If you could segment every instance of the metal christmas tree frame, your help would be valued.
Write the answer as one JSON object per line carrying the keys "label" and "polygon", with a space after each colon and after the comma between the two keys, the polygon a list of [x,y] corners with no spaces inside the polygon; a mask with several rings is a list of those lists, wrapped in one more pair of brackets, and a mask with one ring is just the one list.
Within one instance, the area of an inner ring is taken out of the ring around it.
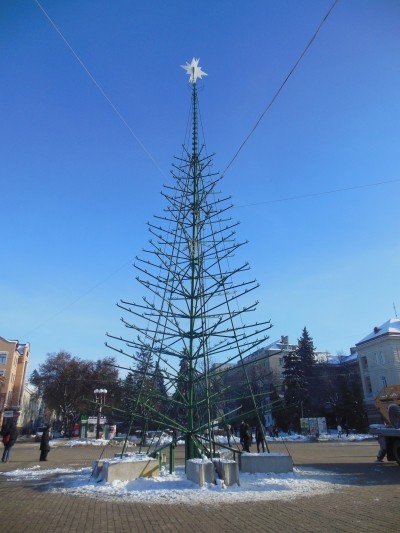
{"label": "metal christmas tree frame", "polygon": [[[257,302],[249,302],[248,295],[259,286],[255,280],[246,280],[244,275],[249,269],[249,264],[235,265],[236,254],[243,243],[236,243],[235,236],[237,224],[229,218],[230,199],[222,196],[217,189],[222,176],[212,172],[212,156],[207,155],[205,145],[199,138],[199,117],[197,80],[206,75],[199,66],[199,60],[195,59],[184,66],[191,84],[191,119],[190,134],[183,147],[182,155],[172,167],[172,183],[164,186],[163,195],[167,204],[163,214],[148,224],[151,238],[144,258],[136,258],[135,267],[139,272],[137,280],[148,293],[139,304],[121,301],[118,305],[131,316],[131,320],[121,319],[127,328],[135,335],[133,339],[109,336],[125,343],[125,349],[111,348],[137,361],[141,353],[142,388],[132,396],[131,417],[143,424],[148,417],[161,428],[170,428],[185,435],[185,458],[190,459],[199,456],[204,441],[212,443],[214,425],[224,422],[229,416],[221,399],[221,391],[215,384],[218,376],[239,363],[269,336],[265,333],[271,326],[269,321],[247,325],[243,323],[244,316],[256,309]],[[157,390],[148,386],[150,381],[160,376],[161,371],[168,388],[168,400],[157,398]],[[245,365],[243,370],[248,386],[248,395],[253,396]],[[149,360],[143,366],[143,353]]]}

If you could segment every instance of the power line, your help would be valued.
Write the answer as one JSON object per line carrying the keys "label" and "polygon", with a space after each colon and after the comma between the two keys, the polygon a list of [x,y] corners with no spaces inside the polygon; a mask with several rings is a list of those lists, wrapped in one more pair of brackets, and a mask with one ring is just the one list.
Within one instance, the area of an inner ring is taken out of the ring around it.
{"label": "power line", "polygon": [[109,274],[93,285],[88,289],[80,294],[79,296],[62,307],[57,311],[42,321],[29,331],[28,331],[26,337],[33,333],[52,320],[74,305],[97,289],[100,286],[113,277],[124,268],[129,264],[132,264],[132,259],[113,270],[110,274]]}
{"label": "power line", "polygon": [[38,0],[34,0],[36,4],[45,16],[53,28],[57,33],[78,62],[82,68],[99,91],[116,114],[142,149],[151,160],[161,174],[168,179],[166,175],[153,156],[133,130],[121,113],[104,90],[91,73],[84,63],[64,36],[60,30],[39,2]]}
{"label": "power line", "polygon": [[261,115],[252,129],[241,144],[231,160],[226,167],[222,174],[224,176],[239,154],[249,139],[257,128],[261,122],[265,115],[271,107],[279,95],[301,61],[309,49],[316,38],[319,32],[333,10],[339,0],[335,0],[334,2],[320,23],[310,40],[302,52],[292,68],[282,83]]}
{"label": "power line", "polygon": [[[400,179],[396,179],[392,180],[389,180],[362,185],[332,190],[313,193],[278,199],[238,205],[234,205],[233,208],[242,208],[254,206],[290,201],[306,198],[331,194],[370,187],[393,183],[400,182]],[[77,303],[91,293],[100,286],[110,279],[129,264],[133,262],[131,260],[121,265],[108,275],[103,278],[98,282],[82,293],[76,298],[65,305],[57,311],[39,323],[34,328],[27,332],[27,336],[33,333],[52,320]]]}
{"label": "power line", "polygon": [[387,184],[400,182],[400,179],[392,179],[394,180],[389,180],[372,183],[368,184],[353,186],[342,188],[325,191],[311,193],[289,197],[279,198],[281,199],[268,200],[257,202],[245,204],[235,205],[232,207],[239,208],[269,204],[290,201],[307,198],[319,196],[360,189],[364,188],[377,186]]}

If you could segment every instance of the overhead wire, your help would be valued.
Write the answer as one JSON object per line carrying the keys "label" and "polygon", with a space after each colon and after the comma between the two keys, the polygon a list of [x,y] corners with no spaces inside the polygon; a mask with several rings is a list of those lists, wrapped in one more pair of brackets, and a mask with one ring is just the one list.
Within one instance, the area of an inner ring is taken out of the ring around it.
{"label": "overhead wire", "polygon": [[245,204],[234,205],[233,208],[239,208],[250,207],[260,205],[270,204],[283,202],[296,200],[313,197],[326,195],[365,188],[383,185],[393,183],[400,182],[400,179],[395,179],[391,180],[388,180],[366,184],[352,186],[348,187],[340,188],[324,191],[303,194],[301,195],[292,196],[275,199],[249,203]]}
{"label": "overhead wire", "polygon": [[132,264],[132,260],[129,260],[115,269],[113,271],[96,283],[73,300],[68,303],[61,308],[50,316],[42,321],[33,328],[27,332],[26,336],[31,334],[44,325],[58,316],[71,307],[90,294],[96,289],[107,281],[127,266],[127,265]]}
{"label": "overhead wire", "polygon": [[224,176],[237,157],[248,141],[260,124],[265,115],[269,110],[298,66],[316,38],[318,34],[335,7],[339,0],[334,0],[334,1],[330,8],[321,21],[319,25],[306,46],[291,69],[288,74],[275,93],[267,106],[249,133],[245,138],[228,164],[222,174]]}
{"label": "overhead wire", "polygon": [[87,67],[52,19],[42,6],[38,0],[33,0],[45,16],[53,28],[73,55],[93,83],[119,118],[142,149],[151,160],[161,174],[165,177],[167,177],[165,173],[149,150],[147,148],[128,123],[122,114],[111,100],[98,81],[94,77]]}

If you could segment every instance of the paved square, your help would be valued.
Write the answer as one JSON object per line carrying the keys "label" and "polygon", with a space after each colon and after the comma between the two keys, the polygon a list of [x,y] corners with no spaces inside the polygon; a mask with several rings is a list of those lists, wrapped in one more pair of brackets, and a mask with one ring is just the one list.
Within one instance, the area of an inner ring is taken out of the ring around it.
{"label": "paved square", "polygon": [[[374,463],[378,447],[376,441],[359,442],[291,443],[286,444],[296,466],[316,468],[338,475],[333,494],[321,495],[309,494],[286,501],[253,502],[250,493],[248,503],[222,504],[218,506],[173,504],[165,505],[119,502],[73,496],[61,493],[50,493],[45,490],[48,480],[14,481],[5,475],[0,476],[0,501],[1,523],[14,533],[51,531],[70,532],[193,532],[280,532],[400,532],[400,467],[395,463]],[[0,472],[29,468],[38,465],[42,468],[80,468],[89,465],[103,453],[102,457],[113,457],[117,449],[113,447],[100,448],[91,446],[69,448],[60,446],[51,450],[48,463],[39,463],[39,444],[21,440],[14,446],[12,458],[8,463],[0,465]],[[287,452],[284,444],[271,444],[271,452]],[[182,460],[182,451],[177,447],[176,464]]]}

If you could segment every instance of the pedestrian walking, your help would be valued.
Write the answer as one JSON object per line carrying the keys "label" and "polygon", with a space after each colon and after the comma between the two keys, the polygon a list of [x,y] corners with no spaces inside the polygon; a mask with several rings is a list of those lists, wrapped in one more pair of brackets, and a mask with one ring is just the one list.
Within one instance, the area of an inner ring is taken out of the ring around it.
{"label": "pedestrian walking", "polygon": [[10,426],[3,431],[3,441],[4,449],[2,457],[2,462],[7,462],[9,459],[11,450],[15,443],[17,439],[18,434],[17,429],[14,422]]}
{"label": "pedestrian walking", "polygon": [[246,429],[245,428],[245,422],[243,421],[241,421],[239,432],[240,442],[241,447],[242,445],[242,450],[244,450],[244,445]]}
{"label": "pedestrian walking", "polygon": [[41,453],[40,454],[40,461],[48,461],[47,456],[50,450],[50,437],[49,426],[46,426],[44,430],[41,438],[40,449]]}
{"label": "pedestrian walking", "polygon": [[338,425],[337,428],[337,434],[338,438],[341,438],[342,436],[342,429],[341,425]]}
{"label": "pedestrian walking", "polygon": [[243,439],[243,451],[248,452],[250,452],[250,448],[252,441],[251,428],[250,428],[248,423],[244,423],[244,427],[243,428],[244,432]]}
{"label": "pedestrian walking", "polygon": [[232,428],[230,424],[226,424],[225,429],[225,431],[227,439],[228,446],[230,447],[231,444],[230,443],[232,431]]}
{"label": "pedestrian walking", "polygon": [[256,428],[256,436],[257,452],[260,453],[260,446],[262,447],[262,451],[264,454],[265,450],[265,432],[264,428],[262,424],[258,424]]}

